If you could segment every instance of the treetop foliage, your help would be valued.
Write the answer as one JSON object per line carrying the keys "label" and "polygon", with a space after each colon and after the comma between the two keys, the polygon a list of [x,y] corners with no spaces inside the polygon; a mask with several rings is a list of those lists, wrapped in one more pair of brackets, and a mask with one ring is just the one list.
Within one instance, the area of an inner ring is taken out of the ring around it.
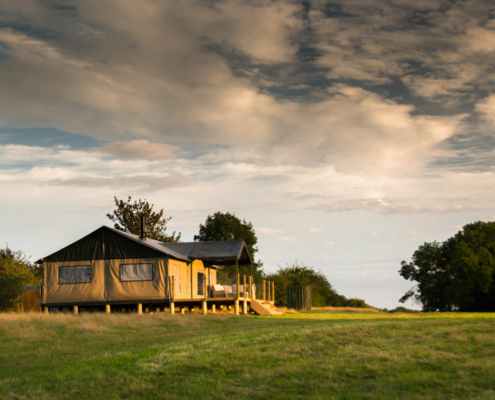
{"label": "treetop foliage", "polygon": [[411,263],[403,261],[399,272],[405,279],[419,282],[399,300],[403,303],[411,298],[422,304],[424,311],[495,311],[495,223],[478,221],[464,226],[456,235],[442,243],[437,242],[425,243],[414,252]]}
{"label": "treetop foliage", "polygon": [[[252,269],[253,276],[256,282],[261,280],[263,276],[263,263],[259,260],[255,262],[255,255],[258,250],[256,246],[258,240],[252,224],[244,219],[241,221],[234,213],[226,212],[227,213],[217,212],[208,216],[204,224],[200,224],[198,235],[193,236],[195,241],[217,241],[244,240],[244,241],[253,261],[252,266],[246,266],[240,267],[239,272],[250,274]],[[235,266],[223,266],[219,272],[222,275],[235,275]]]}
{"label": "treetop foliage", "polygon": [[247,222],[245,219],[241,221],[236,215],[229,212],[224,213],[218,212],[212,215],[208,215],[204,225],[200,223],[199,234],[194,236],[194,241],[218,241],[241,240],[243,239],[253,260],[258,249],[256,246],[258,240],[256,236],[255,231],[252,224]]}
{"label": "treetop foliage", "polygon": [[145,226],[146,237],[163,242],[175,243],[180,242],[181,237],[181,233],[176,234],[175,230],[170,236],[166,233],[167,228],[166,226],[172,217],[165,217],[163,208],[158,212],[153,211],[154,205],[144,200],[139,199],[138,201],[131,202],[131,195],[126,201],[117,199],[117,197],[113,197],[117,208],[111,213],[107,214],[107,217],[114,222],[114,228],[126,232],[139,235],[141,231],[141,216],[144,215],[146,217]]}

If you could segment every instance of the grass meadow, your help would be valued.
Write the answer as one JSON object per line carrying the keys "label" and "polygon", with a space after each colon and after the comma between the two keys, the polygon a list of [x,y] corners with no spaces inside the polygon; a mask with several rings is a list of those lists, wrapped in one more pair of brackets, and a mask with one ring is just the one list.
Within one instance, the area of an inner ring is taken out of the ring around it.
{"label": "grass meadow", "polygon": [[119,314],[53,314],[48,316],[37,314],[0,314],[0,398],[9,399],[293,399],[495,399],[495,314],[396,314],[328,309],[302,313],[290,313],[275,317],[188,314],[184,315],[155,314],[151,315]]}

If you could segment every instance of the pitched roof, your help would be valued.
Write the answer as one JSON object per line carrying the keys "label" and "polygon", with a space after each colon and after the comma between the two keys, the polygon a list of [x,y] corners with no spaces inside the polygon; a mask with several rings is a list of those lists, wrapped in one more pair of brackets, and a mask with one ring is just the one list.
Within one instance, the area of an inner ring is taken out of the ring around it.
{"label": "pitched roof", "polygon": [[212,264],[232,265],[237,261],[240,265],[253,263],[244,241],[191,242],[187,243],[166,243],[151,239],[142,240],[138,235],[124,232],[107,226],[103,226],[88,235],[66,247],[36,262],[39,263],[43,261],[55,262],[60,261],[82,261],[100,259],[135,258],[147,258],[158,257],[163,254],[175,259],[187,262],[199,260]]}

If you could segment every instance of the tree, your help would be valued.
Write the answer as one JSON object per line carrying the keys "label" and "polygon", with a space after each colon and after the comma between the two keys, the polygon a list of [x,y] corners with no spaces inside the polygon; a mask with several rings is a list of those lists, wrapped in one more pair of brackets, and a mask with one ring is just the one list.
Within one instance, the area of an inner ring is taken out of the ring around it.
{"label": "tree", "polygon": [[4,249],[0,249],[0,311],[21,311],[22,307],[22,287],[26,285],[35,285],[41,283],[41,268],[30,263],[28,258],[20,251],[13,251],[8,246]]}
{"label": "tree", "polygon": [[340,307],[350,306],[355,307],[368,307],[364,301],[359,299],[352,299],[352,305],[347,303],[350,301],[344,296],[338,294],[326,277],[321,271],[316,272],[313,268],[307,266],[303,263],[301,264],[296,260],[291,264],[287,264],[285,268],[279,267],[277,273],[267,275],[266,279],[274,282],[276,295],[275,300],[276,305],[280,307],[287,307],[287,289],[289,285],[301,285],[305,286],[310,285],[312,293],[312,306],[317,307],[329,306]]}
{"label": "tree", "polygon": [[[199,234],[194,236],[194,241],[217,241],[244,240],[244,241],[253,261],[255,260],[255,255],[258,250],[256,246],[258,240],[256,236],[255,231],[252,224],[247,222],[245,219],[241,221],[236,215],[229,212],[223,213],[219,211],[214,214],[208,216],[204,224],[200,224],[199,230]],[[262,264],[259,260],[258,262],[253,263],[253,276],[261,279],[262,273]],[[221,273],[231,275],[235,274],[235,266],[222,266]],[[251,272],[246,270],[247,274]]]}
{"label": "tree", "polygon": [[456,235],[442,243],[437,242],[425,243],[414,252],[411,263],[403,261],[399,272],[404,278],[418,283],[399,300],[403,303],[411,298],[423,305],[423,311],[495,311],[495,222],[476,222],[464,226]]}
{"label": "tree", "polygon": [[141,215],[146,216],[145,231],[148,238],[164,242],[175,243],[180,242],[181,234],[174,231],[171,236],[166,234],[166,226],[172,217],[164,217],[164,211],[163,209],[158,212],[153,211],[154,205],[149,203],[145,200],[140,199],[131,204],[131,195],[126,201],[120,200],[114,197],[116,208],[112,213],[107,214],[107,217],[114,222],[114,228],[126,232],[139,235],[141,231]]}

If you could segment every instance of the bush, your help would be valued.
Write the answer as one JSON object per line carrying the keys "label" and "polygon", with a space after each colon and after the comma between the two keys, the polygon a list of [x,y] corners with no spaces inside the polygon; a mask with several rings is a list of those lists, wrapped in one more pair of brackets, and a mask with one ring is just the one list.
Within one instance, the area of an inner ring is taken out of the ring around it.
{"label": "bush", "polygon": [[348,299],[347,302],[346,306],[348,307],[359,308],[369,308],[369,306],[364,300],[356,298],[350,298],[352,299]]}
{"label": "bush", "polygon": [[41,268],[37,266],[30,264],[28,260],[22,252],[18,251],[12,251],[8,246],[4,249],[0,249],[0,311],[22,311],[22,287],[26,285],[35,285],[41,283]]}
{"label": "bush", "polygon": [[[275,288],[275,304],[280,307],[287,307],[287,289],[289,285],[301,285],[305,286],[310,285],[312,292],[312,307],[319,307],[329,306],[338,307],[343,307],[347,306],[348,299],[344,296],[338,294],[326,277],[321,271],[317,272],[312,268],[305,265],[304,263],[300,264],[296,260],[291,264],[287,264],[287,267],[283,268],[279,267],[278,273],[268,274],[265,278],[274,282]],[[361,301],[365,304],[363,300],[357,299],[353,299]]]}

